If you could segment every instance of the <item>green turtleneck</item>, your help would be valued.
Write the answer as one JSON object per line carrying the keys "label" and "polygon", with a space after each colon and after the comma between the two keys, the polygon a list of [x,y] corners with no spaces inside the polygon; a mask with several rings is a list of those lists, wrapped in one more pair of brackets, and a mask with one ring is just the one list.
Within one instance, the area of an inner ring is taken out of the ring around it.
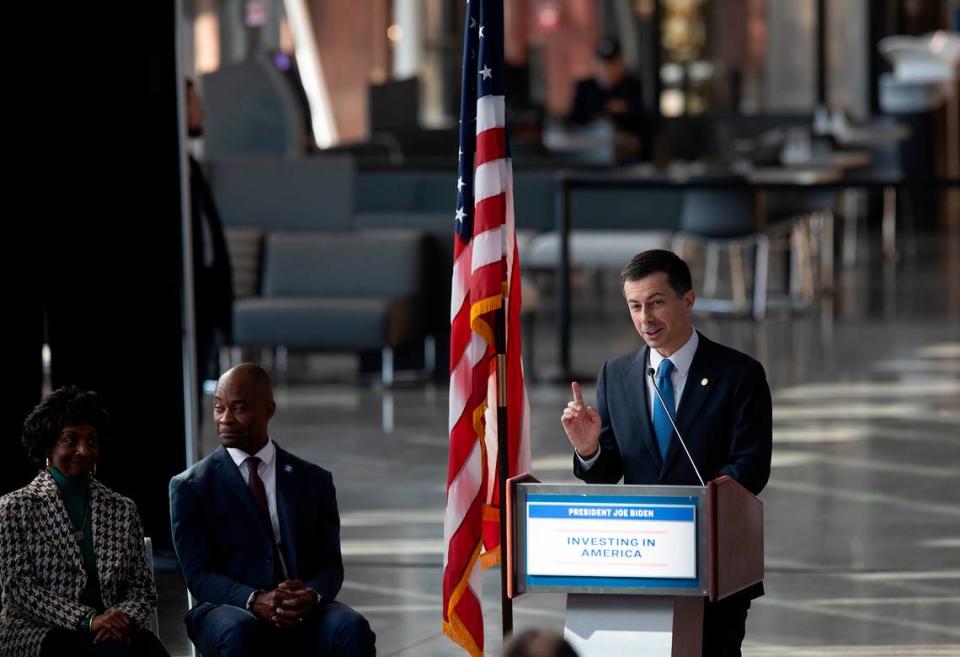
{"label": "green turtleneck", "polygon": [[70,533],[74,534],[82,525],[83,539],[78,543],[81,550],[84,568],[87,575],[87,584],[79,601],[102,612],[103,606],[97,569],[92,530],[92,512],[87,512],[90,505],[89,494],[90,478],[74,479],[67,477],[56,468],[51,466],[50,474],[58,486],[71,524]]}

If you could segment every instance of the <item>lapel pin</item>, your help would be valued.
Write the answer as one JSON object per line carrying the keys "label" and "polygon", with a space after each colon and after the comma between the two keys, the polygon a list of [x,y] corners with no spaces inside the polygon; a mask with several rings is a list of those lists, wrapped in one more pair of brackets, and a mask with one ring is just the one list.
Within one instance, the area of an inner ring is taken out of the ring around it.
{"label": "lapel pin", "polygon": [[293,466],[289,464],[286,464],[283,469],[284,469],[285,472],[289,473],[293,471]]}
{"label": "lapel pin", "polygon": [[707,386],[709,382],[707,378],[703,378],[700,383],[701,383],[701,386]]}

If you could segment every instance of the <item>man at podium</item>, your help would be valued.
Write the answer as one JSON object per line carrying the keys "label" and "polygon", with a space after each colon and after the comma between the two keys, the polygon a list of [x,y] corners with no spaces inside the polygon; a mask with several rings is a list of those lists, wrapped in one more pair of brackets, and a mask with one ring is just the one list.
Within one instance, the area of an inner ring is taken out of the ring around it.
{"label": "man at podium", "polygon": [[[597,379],[596,408],[585,406],[579,384],[572,382],[573,398],[562,413],[562,424],[574,449],[574,475],[588,483],[658,485],[695,485],[724,475],[732,478],[756,496],[769,479],[772,447],[772,401],[763,366],[749,356],[714,342],[694,329],[691,314],[695,299],[689,268],[683,260],[667,250],[651,250],[636,255],[620,273],[623,289],[632,321],[646,346],[605,362]],[[702,655],[720,656],[739,655],[750,601],[764,593],[761,582],[722,600],[705,605]]]}

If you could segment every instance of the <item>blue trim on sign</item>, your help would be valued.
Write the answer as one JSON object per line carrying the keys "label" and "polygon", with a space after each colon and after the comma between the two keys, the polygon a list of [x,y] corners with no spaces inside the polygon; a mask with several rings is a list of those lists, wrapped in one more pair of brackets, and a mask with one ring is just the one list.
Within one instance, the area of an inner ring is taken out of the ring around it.
{"label": "blue trim on sign", "polygon": [[[693,522],[695,518],[695,507],[691,505],[682,506],[624,505],[570,504],[545,504],[537,502],[528,502],[528,518],[548,518],[578,520],[635,521],[672,521]],[[599,509],[610,510],[611,514],[602,516],[570,514],[572,508],[581,509]],[[641,510],[648,511],[653,515],[647,516],[612,516],[613,509],[622,509],[635,512]]]}

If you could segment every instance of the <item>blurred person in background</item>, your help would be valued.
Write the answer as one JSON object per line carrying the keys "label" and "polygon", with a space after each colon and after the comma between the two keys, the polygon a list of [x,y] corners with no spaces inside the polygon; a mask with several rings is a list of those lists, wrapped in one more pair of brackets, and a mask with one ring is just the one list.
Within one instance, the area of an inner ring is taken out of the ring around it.
{"label": "blurred person in background", "polygon": [[[192,154],[188,156],[189,164],[194,286],[194,304],[197,368],[197,382],[202,392],[203,381],[216,379],[219,374],[218,354],[220,345],[229,344],[232,333],[232,316],[233,294],[232,272],[221,219],[211,190],[199,163]],[[194,140],[203,137],[204,112],[200,95],[193,81],[186,80],[187,109],[186,120],[188,136]]]}
{"label": "blurred person in background", "polygon": [[640,155],[641,146],[647,151],[650,131],[643,103],[643,92],[640,80],[628,71],[618,42],[610,37],[599,40],[595,53],[595,73],[593,77],[582,79],[576,83],[571,109],[567,118],[571,123],[584,125],[605,119],[614,126],[618,161],[633,159]]}

